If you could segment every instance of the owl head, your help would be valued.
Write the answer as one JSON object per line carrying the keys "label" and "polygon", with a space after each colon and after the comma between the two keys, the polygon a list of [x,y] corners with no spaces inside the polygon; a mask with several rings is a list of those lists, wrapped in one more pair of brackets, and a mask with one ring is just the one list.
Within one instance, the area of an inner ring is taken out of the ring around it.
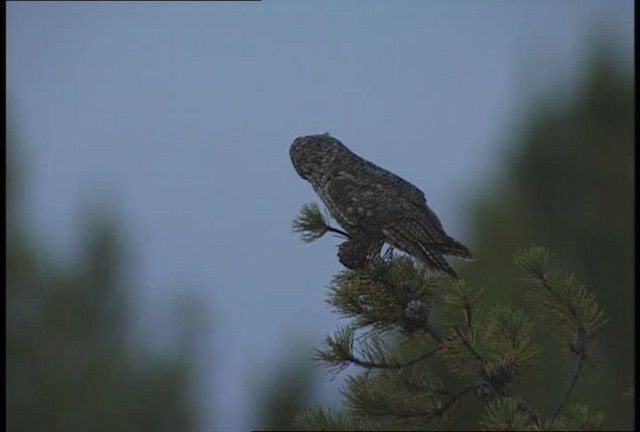
{"label": "owl head", "polygon": [[290,147],[290,156],[295,169],[301,177],[313,183],[332,173],[340,157],[351,152],[338,140],[327,133],[325,134],[304,136],[299,137],[294,140]]}

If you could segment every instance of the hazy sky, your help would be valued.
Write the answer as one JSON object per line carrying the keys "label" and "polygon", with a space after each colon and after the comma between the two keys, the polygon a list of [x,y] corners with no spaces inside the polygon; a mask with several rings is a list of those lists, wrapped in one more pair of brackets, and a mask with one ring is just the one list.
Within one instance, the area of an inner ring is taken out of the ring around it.
{"label": "hazy sky", "polygon": [[288,157],[288,145],[299,135],[329,132],[357,153],[420,186],[448,232],[463,242],[469,238],[464,202],[500,169],[499,160],[526,96],[539,91],[552,96],[561,82],[570,85],[595,31],[610,31],[629,60],[633,54],[633,4],[632,0],[574,1],[264,1],[260,3],[118,2],[95,3],[7,2],[7,82],[9,111],[26,163],[29,221],[50,250],[73,258],[81,213],[89,205],[111,204],[123,221],[138,273],[141,327],[160,344],[172,330],[166,318],[171,301],[187,288],[199,296],[207,321],[200,353],[199,406],[202,410],[202,430],[241,430],[253,426],[247,412],[257,380],[264,379],[293,338],[309,348],[335,329],[337,321],[324,302],[326,285],[340,266],[335,256],[337,240],[330,237],[305,245],[291,231],[291,222],[303,203],[318,200],[309,185],[297,176]]}

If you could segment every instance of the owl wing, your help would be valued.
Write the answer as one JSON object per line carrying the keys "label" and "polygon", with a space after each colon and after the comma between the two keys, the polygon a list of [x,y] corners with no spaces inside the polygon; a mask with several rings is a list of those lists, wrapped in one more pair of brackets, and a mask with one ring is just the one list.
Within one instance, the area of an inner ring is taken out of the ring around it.
{"label": "owl wing", "polygon": [[376,183],[383,185],[379,188],[390,192],[391,196],[386,198],[392,210],[385,226],[385,231],[392,231],[401,232],[408,236],[407,240],[417,241],[421,250],[428,249],[441,254],[456,256],[465,259],[472,259],[472,255],[466,247],[447,235],[438,217],[429,207],[423,192],[418,188],[406,180],[367,161],[367,168],[375,172]]}
{"label": "owl wing", "polygon": [[375,192],[377,187],[359,176],[343,171],[330,178],[319,193],[332,215],[345,229],[358,231],[362,230],[373,232],[374,225],[378,225],[376,215],[383,207]]}
{"label": "owl wing", "polygon": [[346,170],[338,172],[328,180],[324,186],[316,190],[338,222],[353,227],[360,227],[371,226],[379,230],[389,222],[406,220],[410,225],[413,220],[428,219],[432,231],[430,237],[437,238],[439,234],[444,234],[440,220],[428,207],[423,193],[417,187],[397,176],[381,168],[374,166],[375,170],[368,172],[364,170],[354,173]]}
{"label": "owl wing", "polygon": [[454,270],[447,263],[442,254],[458,256],[464,258],[472,258],[469,250],[446,234],[439,219],[427,205],[425,196],[416,186],[385,170],[377,168],[374,175],[355,175],[350,172],[339,172],[325,184],[323,199],[336,219],[345,229],[367,234],[371,236],[382,236],[384,240],[398,248],[422,260],[426,264],[457,277]]}

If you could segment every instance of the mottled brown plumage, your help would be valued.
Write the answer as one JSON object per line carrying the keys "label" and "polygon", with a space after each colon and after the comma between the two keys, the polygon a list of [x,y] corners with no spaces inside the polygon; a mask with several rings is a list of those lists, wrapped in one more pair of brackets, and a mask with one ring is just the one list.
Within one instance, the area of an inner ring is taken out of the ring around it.
{"label": "mottled brown plumage", "polygon": [[353,153],[337,139],[328,134],[304,136],[295,139],[290,148],[290,154],[294,167],[300,176],[309,181],[336,220],[349,235],[349,239],[340,246],[338,254],[341,262],[349,268],[361,268],[372,253],[378,253],[385,242],[419,259],[429,268],[436,269],[457,277],[455,272],[444,259],[443,255],[450,255],[465,259],[472,259],[472,255],[466,247],[446,234],[439,219],[427,205],[423,192],[409,182]]}

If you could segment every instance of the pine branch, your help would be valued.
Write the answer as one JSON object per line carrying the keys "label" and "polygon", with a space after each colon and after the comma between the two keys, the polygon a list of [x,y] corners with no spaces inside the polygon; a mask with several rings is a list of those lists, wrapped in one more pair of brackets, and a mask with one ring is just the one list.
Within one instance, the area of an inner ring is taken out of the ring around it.
{"label": "pine branch", "polygon": [[352,327],[346,327],[337,331],[333,337],[327,336],[323,344],[325,349],[316,349],[314,355],[314,359],[328,364],[335,369],[336,374],[340,372],[352,364],[368,369],[376,369],[391,370],[402,369],[416,364],[427,359],[442,350],[441,346],[425,352],[412,359],[405,361],[396,361],[389,358],[389,353],[382,340],[375,338],[370,342],[362,342],[360,349],[364,357],[356,356],[353,349],[354,331]]}
{"label": "pine branch", "polygon": [[471,391],[475,387],[475,383],[466,387],[457,393],[453,395],[441,406],[424,412],[420,411],[411,412],[397,413],[398,417],[413,417],[430,418],[442,415],[450,408],[460,399],[465,395]]}
{"label": "pine branch", "polygon": [[329,224],[329,215],[322,215],[318,206],[316,203],[308,203],[303,205],[299,215],[293,220],[293,231],[301,234],[301,237],[304,242],[311,242],[321,237],[328,232],[332,232],[348,238],[350,237],[346,232],[334,227]]}
{"label": "pine branch", "polygon": [[435,388],[432,384],[427,386],[421,385],[415,382],[409,378],[403,378],[402,383],[409,388],[416,391],[421,392],[425,392],[441,396],[449,396],[452,394],[445,389]]}
{"label": "pine branch", "polygon": [[297,415],[294,421],[294,426],[306,430],[338,431],[347,430],[360,430],[354,422],[343,411],[334,411],[317,406],[312,406],[304,410]]}
{"label": "pine branch", "polygon": [[425,322],[427,323],[424,323],[423,329],[435,339],[440,345],[444,345],[444,339],[440,331],[429,323],[430,322]]}
{"label": "pine branch", "polygon": [[567,414],[560,416],[557,422],[550,425],[549,428],[553,427],[553,428],[565,430],[602,430],[602,425],[605,419],[604,415],[600,413],[591,413],[586,405],[574,405],[569,408]]}
{"label": "pine branch", "polygon": [[448,398],[445,403],[435,408],[425,411],[389,407],[389,400],[377,401],[379,405],[376,410],[368,412],[367,415],[371,417],[386,417],[391,416],[404,419],[409,418],[417,418],[428,419],[441,416],[447,412],[451,407],[474,388],[475,384],[476,383],[469,385]]}
{"label": "pine branch", "polygon": [[[365,268],[341,271],[332,281],[328,301],[337,311],[351,320],[350,324],[325,339],[324,348],[316,351],[316,358],[339,372],[351,364],[366,369],[361,375],[348,377],[343,393],[350,408],[351,423],[390,429],[399,428],[442,428],[450,416],[449,412],[458,401],[471,391],[488,403],[482,426],[507,430],[514,427],[545,429],[570,424],[571,418],[562,413],[588,358],[587,342],[593,331],[603,324],[603,313],[592,295],[570,275],[560,278],[545,269],[547,251],[535,247],[516,256],[516,262],[525,269],[527,281],[535,285],[529,294],[565,333],[571,351],[576,354],[574,370],[551,415],[544,414],[510,390],[510,385],[520,366],[529,362],[540,351],[534,340],[534,324],[523,311],[504,306],[485,309],[479,300],[482,290],[474,289],[462,282],[445,284],[406,256],[395,257],[390,253],[369,260]],[[349,236],[341,230],[331,227],[315,205],[308,205],[294,226],[310,241],[328,232]],[[426,360],[442,352],[446,369],[459,377],[471,378],[473,382],[453,395],[426,367]],[[385,336],[396,332],[409,337],[410,351],[402,353],[387,345]],[[431,318],[433,305],[441,305],[445,314],[445,333],[441,332]],[[602,417],[577,410],[575,424],[597,424]],[[316,424],[338,425],[338,420],[321,412],[312,412]],[[355,330],[364,332],[355,339]]]}
{"label": "pine branch", "polygon": [[576,334],[576,343],[573,349],[577,357],[575,361],[574,370],[570,378],[566,388],[551,417],[551,424],[555,421],[565,404],[568,398],[576,384],[582,369],[584,361],[586,358],[586,333],[583,328],[579,328]]}
{"label": "pine branch", "polygon": [[350,238],[349,234],[339,229],[327,224],[326,227],[325,227],[328,232],[332,232],[342,236],[346,238]]}
{"label": "pine branch", "polygon": [[441,347],[437,347],[420,355],[413,359],[402,362],[379,362],[369,361],[352,355],[349,360],[352,363],[358,366],[369,369],[388,369],[386,370],[402,369],[416,364],[427,359],[443,349]]}
{"label": "pine branch", "polygon": [[525,271],[525,281],[535,288],[528,291],[530,299],[537,301],[552,317],[572,335],[580,328],[584,330],[586,338],[590,335],[605,323],[604,312],[597,303],[594,294],[588,292],[583,285],[579,283],[572,274],[567,274],[561,277],[546,270],[548,254],[543,248],[532,247],[528,250],[519,251],[515,256],[516,264]]}
{"label": "pine branch", "polygon": [[494,388],[499,395],[512,399],[517,403],[518,408],[527,413],[530,417],[533,422],[538,423],[543,419],[543,417],[539,410],[534,407],[519,396],[515,395],[507,388],[498,389]]}
{"label": "pine branch", "polygon": [[512,394],[508,396],[517,402],[519,408],[529,414],[531,420],[535,423],[539,423],[543,418],[539,410],[534,407],[520,397]]}
{"label": "pine branch", "polygon": [[467,338],[463,334],[461,330],[458,326],[454,326],[453,330],[470,354],[474,357],[475,361],[474,365],[474,369],[479,372],[484,372],[484,365],[488,363],[485,358],[476,350]]}
{"label": "pine branch", "polygon": [[536,288],[530,291],[531,298],[540,302],[544,309],[556,318],[556,322],[565,329],[572,330],[573,341],[570,345],[571,351],[576,354],[574,369],[565,389],[549,420],[549,424],[553,424],[559,416],[576,384],[582,370],[584,363],[587,359],[587,339],[592,333],[606,322],[603,311],[597,303],[593,294],[587,292],[583,285],[579,284],[573,275],[566,275],[562,278],[545,270],[548,254],[544,249],[532,246],[529,250],[518,252],[515,257],[516,263],[527,272],[526,280]]}
{"label": "pine branch", "polygon": [[493,400],[485,407],[485,412],[480,424],[482,430],[498,430],[507,431],[530,430],[538,430],[540,429],[531,424],[531,420],[514,399],[506,397]]}
{"label": "pine branch", "polygon": [[438,346],[438,347],[426,352],[419,356],[411,360],[396,364],[398,365],[393,366],[398,369],[408,367],[423,361],[427,359],[442,350],[442,346]]}
{"label": "pine branch", "polygon": [[522,309],[513,311],[508,306],[492,307],[488,314],[486,322],[488,327],[486,332],[484,348],[489,358],[497,358],[501,362],[506,363],[516,369],[525,364],[530,363],[532,358],[536,356],[540,350],[538,346],[533,339],[533,325]]}

